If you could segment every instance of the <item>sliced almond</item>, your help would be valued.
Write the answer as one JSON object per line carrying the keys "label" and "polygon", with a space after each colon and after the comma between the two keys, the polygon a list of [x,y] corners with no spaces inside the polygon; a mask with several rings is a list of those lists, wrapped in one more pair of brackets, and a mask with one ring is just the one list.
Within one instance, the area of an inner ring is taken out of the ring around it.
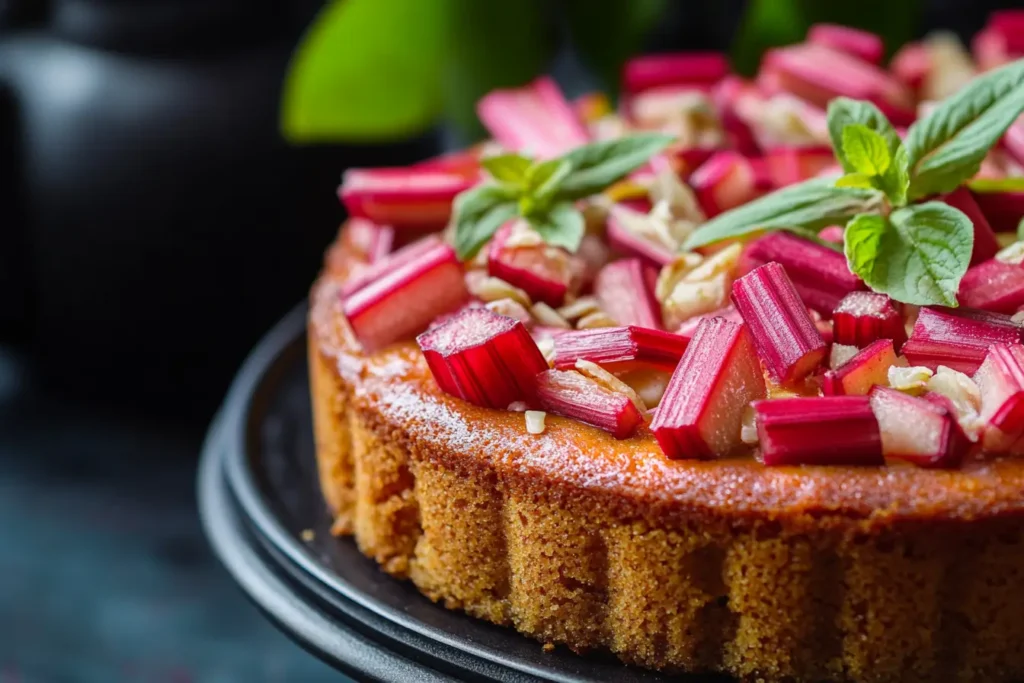
{"label": "sliced almond", "polygon": [[575,364],[576,370],[610,390],[628,396],[641,413],[645,413],[647,409],[645,404],[636,392],[628,385],[611,373],[605,370],[595,363],[578,358]]}

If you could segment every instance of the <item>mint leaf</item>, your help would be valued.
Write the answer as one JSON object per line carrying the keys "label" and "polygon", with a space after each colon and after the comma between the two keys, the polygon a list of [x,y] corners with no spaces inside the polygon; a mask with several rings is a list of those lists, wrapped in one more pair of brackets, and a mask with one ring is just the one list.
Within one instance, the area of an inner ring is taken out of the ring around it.
{"label": "mint leaf", "polygon": [[968,181],[967,185],[973,191],[984,193],[998,193],[1005,192],[1009,193],[1018,192],[1024,192],[1024,177],[1009,177],[1005,178],[981,178]]}
{"label": "mint leaf", "polygon": [[910,181],[908,155],[906,147],[901,145],[897,149],[892,162],[879,181],[878,187],[884,191],[892,204],[897,207],[906,205]]}
{"label": "mint leaf", "polygon": [[876,189],[872,177],[861,173],[848,173],[835,181],[835,187],[859,188],[868,189]]}
{"label": "mint leaf", "polygon": [[765,230],[780,229],[795,231],[808,236],[827,226],[844,223],[856,214],[877,211],[882,203],[882,194],[875,190],[834,186],[835,178],[815,178],[782,189],[719,215],[702,225],[692,233],[683,246],[683,250],[690,250],[724,240]]}
{"label": "mint leaf", "polygon": [[880,177],[887,172],[893,159],[883,136],[862,124],[854,123],[846,126],[842,129],[842,151],[846,162],[852,167],[852,171],[871,177]]}
{"label": "mint leaf", "polygon": [[858,215],[847,225],[845,233],[845,251],[850,269],[875,291],[886,293],[894,299],[908,304],[957,306],[956,297],[960,282],[969,265],[974,239],[972,222],[962,212],[941,202],[929,202],[897,209],[888,218],[875,214]]}
{"label": "mint leaf", "polygon": [[516,185],[525,186],[528,171],[533,163],[531,159],[518,154],[510,153],[482,158],[480,163],[493,178],[499,181]]}
{"label": "mint leaf", "polygon": [[454,244],[457,255],[462,261],[473,257],[504,223],[518,215],[518,209],[514,193],[509,188],[493,184],[482,184],[460,193],[455,199],[454,208],[456,218]]}
{"label": "mint leaf", "polygon": [[977,173],[986,154],[998,141],[1006,130],[1024,110],[1024,58],[974,79],[953,96],[942,102],[926,117],[911,126],[906,141],[911,172],[911,183],[909,193],[911,199],[953,191],[963,182]]}
{"label": "mint leaf", "polygon": [[671,136],[658,133],[644,133],[616,139],[595,142],[575,148],[561,158],[571,163],[573,170],[563,182],[557,194],[558,199],[574,200],[596,194],[641,166],[675,139]]}
{"label": "mint leaf", "polygon": [[560,188],[573,169],[572,163],[564,159],[552,159],[533,165],[527,175],[527,184],[530,192],[533,196],[536,203],[544,207]]}
{"label": "mint leaf", "polygon": [[581,212],[577,210],[572,202],[565,201],[554,204],[548,212],[527,218],[530,224],[544,240],[548,244],[566,249],[571,252],[575,252],[579,246],[585,231],[585,221]]}
{"label": "mint leaf", "polygon": [[872,103],[843,97],[839,97],[830,101],[827,111],[827,123],[833,148],[840,163],[846,173],[853,173],[857,170],[848,161],[843,150],[843,131],[846,127],[857,124],[862,125],[882,136],[886,143],[890,158],[895,158],[897,150],[902,143],[900,136],[882,112]]}

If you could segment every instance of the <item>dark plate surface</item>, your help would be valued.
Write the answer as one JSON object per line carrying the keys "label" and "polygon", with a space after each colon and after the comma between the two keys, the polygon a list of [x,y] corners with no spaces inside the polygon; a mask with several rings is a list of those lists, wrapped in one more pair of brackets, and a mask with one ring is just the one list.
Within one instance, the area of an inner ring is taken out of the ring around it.
{"label": "dark plate surface", "polygon": [[[508,628],[498,627],[446,609],[427,600],[409,583],[390,578],[358,551],[351,539],[336,539],[329,534],[330,521],[318,489],[311,425],[305,346],[305,307],[292,311],[255,349],[236,379],[220,416],[225,474],[244,518],[255,536],[271,552],[282,569],[305,584],[308,593],[322,604],[350,603],[409,634],[407,645],[414,649],[426,642],[452,649],[496,667],[501,681],[543,680],[581,682],[652,683],[681,679],[622,665],[611,655],[578,656],[563,648],[545,654],[539,643]],[[725,680],[714,677],[687,677],[691,681]],[[301,540],[305,530],[314,532],[310,541]]]}

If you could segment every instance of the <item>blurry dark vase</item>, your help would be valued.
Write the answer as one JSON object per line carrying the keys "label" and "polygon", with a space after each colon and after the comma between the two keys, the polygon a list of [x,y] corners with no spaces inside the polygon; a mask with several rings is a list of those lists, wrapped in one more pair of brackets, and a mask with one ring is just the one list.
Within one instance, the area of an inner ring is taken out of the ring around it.
{"label": "blurry dark vase", "polygon": [[0,34],[0,185],[0,327],[28,344],[41,376],[51,388],[83,397],[117,401],[145,412],[176,417],[204,415],[213,407],[249,346],[288,308],[303,297],[317,269],[321,254],[343,215],[333,194],[341,171],[347,166],[404,163],[432,152],[432,140],[423,139],[400,145],[291,148],[280,139],[277,123],[281,85],[290,53],[308,15],[287,0],[53,0],[43,25]]}

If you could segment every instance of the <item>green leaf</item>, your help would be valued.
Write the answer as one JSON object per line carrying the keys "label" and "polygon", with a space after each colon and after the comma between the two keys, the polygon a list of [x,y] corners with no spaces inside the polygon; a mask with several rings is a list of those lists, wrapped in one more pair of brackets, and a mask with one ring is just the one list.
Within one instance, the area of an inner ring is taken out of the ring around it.
{"label": "green leaf", "polygon": [[565,180],[573,170],[573,166],[570,161],[563,159],[552,159],[533,165],[528,173],[527,184],[537,204],[545,207],[549,201],[557,192]]}
{"label": "green leaf", "polygon": [[292,143],[382,140],[403,139],[432,127],[443,108],[441,89],[449,42],[447,30],[451,0],[336,0],[323,8],[293,55],[284,86],[281,120],[282,134]]}
{"label": "green leaf", "polygon": [[557,202],[546,213],[528,217],[529,224],[535,229],[545,242],[553,246],[562,247],[571,252],[575,252],[579,246],[585,231],[585,221],[582,214],[572,202]]}
{"label": "green leaf", "polygon": [[887,172],[892,161],[892,155],[883,136],[862,124],[854,123],[844,127],[841,131],[843,156],[854,172],[871,177],[880,177]]}
{"label": "green leaf", "polygon": [[875,291],[886,293],[894,299],[908,304],[957,306],[956,297],[960,282],[969,265],[974,239],[972,222],[962,212],[941,202],[928,202],[898,209],[887,218],[877,214],[856,216],[847,226],[845,233],[845,251],[850,269]]}
{"label": "green leaf", "polygon": [[502,182],[526,187],[527,172],[533,163],[531,159],[514,153],[510,153],[481,158],[481,164],[494,179]]}
{"label": "green leaf", "polygon": [[1022,217],[1018,225],[1016,233],[1018,241],[1024,241],[1024,217]]}
{"label": "green leaf", "polygon": [[984,193],[1019,192],[1024,192],[1024,177],[1008,177],[1006,178],[981,178],[968,181],[967,185],[973,191]]}
{"label": "green leaf", "polygon": [[622,138],[595,142],[575,148],[562,157],[572,164],[572,171],[564,181],[557,195],[559,199],[579,199],[598,193],[641,166],[675,139],[671,136],[658,133],[642,133]]}
{"label": "green leaf", "polygon": [[876,189],[872,178],[862,173],[849,173],[836,180],[835,185],[837,187],[861,188],[866,189]]}
{"label": "green leaf", "polygon": [[843,151],[843,130],[849,126],[858,124],[866,127],[884,138],[890,158],[895,158],[898,149],[902,144],[900,136],[882,112],[873,103],[842,97],[830,101],[827,112],[827,123],[833,148],[840,163],[848,174],[858,171],[847,159]]}
{"label": "green leaf", "polygon": [[835,178],[815,178],[782,189],[719,215],[702,225],[692,233],[683,246],[683,250],[690,250],[724,240],[739,237],[766,230],[783,229],[813,234],[824,227],[844,223],[856,214],[877,211],[881,206],[883,197],[879,191],[856,188],[838,188],[834,186]]}
{"label": "green leaf", "polygon": [[454,247],[459,258],[465,260],[472,258],[494,234],[502,224],[518,215],[518,208],[514,194],[509,188],[494,184],[482,184],[465,191],[457,196],[454,203],[455,221]]}
{"label": "green leaf", "polygon": [[953,96],[942,102],[926,117],[918,121],[911,127],[906,140],[911,171],[909,198],[913,199],[934,194],[951,192],[963,182],[977,173],[986,154],[998,141],[1006,130],[1024,110],[1024,58],[974,79]]}
{"label": "green leaf", "polygon": [[893,160],[885,174],[880,179],[879,188],[884,191],[892,204],[897,207],[906,205],[910,182],[908,154],[905,146],[900,145],[897,149]]}

